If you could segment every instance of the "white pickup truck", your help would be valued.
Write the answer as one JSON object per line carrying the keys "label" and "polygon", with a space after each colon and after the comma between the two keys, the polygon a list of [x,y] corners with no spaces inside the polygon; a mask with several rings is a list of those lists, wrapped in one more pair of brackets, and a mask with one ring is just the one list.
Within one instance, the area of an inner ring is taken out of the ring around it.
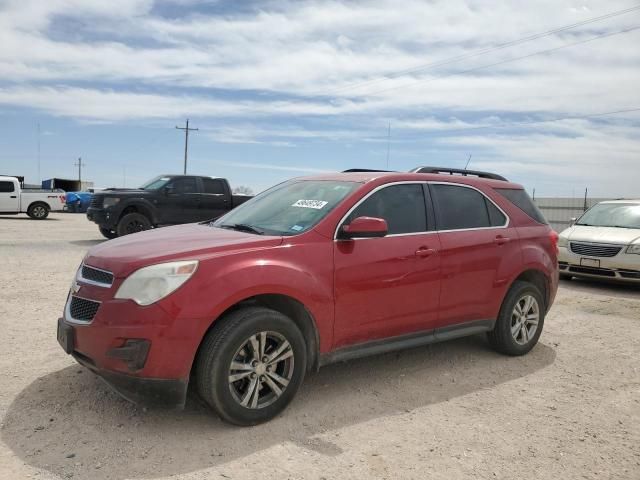
{"label": "white pickup truck", "polygon": [[63,191],[51,191],[35,189],[34,190],[22,189],[20,183],[16,177],[0,176],[0,215],[25,213],[33,219],[39,220],[47,218],[50,211],[62,211],[65,203],[65,196]]}

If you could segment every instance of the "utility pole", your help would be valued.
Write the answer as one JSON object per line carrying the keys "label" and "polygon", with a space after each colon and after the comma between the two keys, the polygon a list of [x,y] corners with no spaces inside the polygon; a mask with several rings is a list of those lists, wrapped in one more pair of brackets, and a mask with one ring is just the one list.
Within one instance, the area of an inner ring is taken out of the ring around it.
{"label": "utility pole", "polygon": [[77,163],[76,163],[73,165],[78,167],[78,180],[81,184],[82,180],[82,167],[87,165],[83,163],[81,157],[79,157]]}
{"label": "utility pole", "polygon": [[39,185],[42,181],[41,174],[41,151],[40,128],[40,124],[38,121],[37,126],[37,176],[38,174],[37,182]]}
{"label": "utility pole", "polygon": [[185,132],[185,137],[184,160],[184,173],[186,176],[187,170],[188,147],[189,130],[190,131],[197,131],[200,129],[196,128],[190,128],[189,125],[189,119],[186,119],[186,126],[184,127],[180,127],[176,126],[175,128],[179,130],[184,130]]}

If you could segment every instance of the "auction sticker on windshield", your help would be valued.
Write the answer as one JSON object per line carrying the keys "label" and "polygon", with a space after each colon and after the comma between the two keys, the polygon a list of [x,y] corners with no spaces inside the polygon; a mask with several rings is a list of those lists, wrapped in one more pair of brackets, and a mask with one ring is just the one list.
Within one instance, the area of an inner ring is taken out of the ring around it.
{"label": "auction sticker on windshield", "polygon": [[297,207],[317,209],[321,209],[326,205],[329,203],[327,201],[315,200],[307,200],[301,199],[292,204],[293,207]]}

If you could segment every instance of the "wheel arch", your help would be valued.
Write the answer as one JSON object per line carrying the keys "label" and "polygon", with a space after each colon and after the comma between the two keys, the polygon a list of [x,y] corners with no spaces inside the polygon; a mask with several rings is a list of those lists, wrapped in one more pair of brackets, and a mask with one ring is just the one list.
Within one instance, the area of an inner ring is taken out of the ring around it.
{"label": "wheel arch", "polygon": [[51,211],[51,205],[49,205],[46,201],[40,200],[36,200],[34,201],[33,201],[28,205],[27,210],[28,211],[33,207],[34,207],[37,205],[41,205],[45,207],[46,207],[47,210]]}
{"label": "wheel arch", "polygon": [[550,281],[546,274],[542,270],[534,268],[528,268],[520,273],[512,282],[508,290],[509,291],[516,281],[523,281],[535,285],[540,291],[543,297],[545,304],[544,308],[545,312],[548,311],[550,304]]}
{"label": "wheel arch", "polygon": [[118,216],[118,222],[126,215],[130,213],[139,213],[147,217],[152,224],[152,225],[156,225],[158,223],[154,211],[153,206],[145,202],[139,201],[131,202],[124,205],[121,210]]}
{"label": "wheel arch", "polygon": [[196,350],[192,364],[192,373],[201,349],[208,334],[220,325],[220,320],[230,313],[247,306],[262,306],[279,312],[291,319],[301,331],[307,347],[307,371],[312,370],[317,370],[319,367],[319,334],[315,319],[309,310],[302,302],[291,296],[278,293],[265,293],[248,297],[238,301],[224,310],[223,312],[212,321],[208,329],[204,332]]}

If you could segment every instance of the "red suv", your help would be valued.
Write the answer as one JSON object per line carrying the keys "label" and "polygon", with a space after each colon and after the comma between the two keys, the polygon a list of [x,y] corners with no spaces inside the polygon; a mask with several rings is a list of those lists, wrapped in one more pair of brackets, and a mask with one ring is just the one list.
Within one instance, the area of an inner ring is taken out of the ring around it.
{"label": "red suv", "polygon": [[80,363],[102,377],[124,397],[135,402],[183,406],[189,383],[225,421],[249,426],[275,417],[291,401],[307,372],[330,363],[486,332],[491,346],[508,355],[525,355],[536,343],[557,290],[557,237],[521,187],[492,174],[448,175],[436,173],[349,172],[294,179],[271,188],[215,221],[152,230],[108,241],[91,249],[79,268],[67,300],[63,318],[58,320],[58,342]]}

